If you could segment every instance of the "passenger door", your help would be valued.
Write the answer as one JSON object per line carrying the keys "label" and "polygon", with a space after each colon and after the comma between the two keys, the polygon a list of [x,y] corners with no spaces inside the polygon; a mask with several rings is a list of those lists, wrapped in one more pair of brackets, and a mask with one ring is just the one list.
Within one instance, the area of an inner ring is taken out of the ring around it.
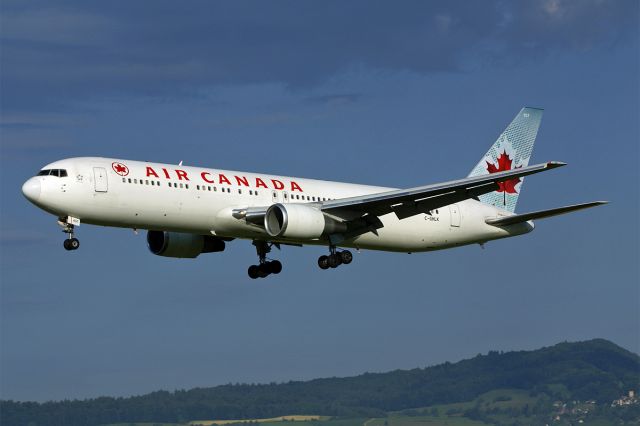
{"label": "passenger door", "polygon": [[93,167],[94,175],[94,187],[96,192],[108,192],[108,181],[106,169],[101,167]]}
{"label": "passenger door", "polygon": [[456,204],[452,204],[449,206],[450,212],[450,219],[451,227],[460,227],[461,219],[460,210],[458,205]]}

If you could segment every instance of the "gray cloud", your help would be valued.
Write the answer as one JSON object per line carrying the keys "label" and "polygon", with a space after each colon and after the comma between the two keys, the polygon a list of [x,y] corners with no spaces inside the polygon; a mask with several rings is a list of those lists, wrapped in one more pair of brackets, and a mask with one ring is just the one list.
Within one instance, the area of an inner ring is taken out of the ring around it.
{"label": "gray cloud", "polygon": [[221,85],[282,83],[293,89],[314,87],[339,73],[356,67],[390,71],[408,71],[421,74],[462,70],[469,57],[486,61],[523,60],[556,51],[579,51],[612,46],[637,34],[638,3],[634,1],[586,0],[582,1],[544,0],[528,2],[495,2],[435,2],[407,1],[396,3],[378,1],[278,2],[178,2],[160,1],[149,3],[116,1],[98,2],[63,1],[54,3],[37,1],[4,1],[1,26],[3,59],[2,86],[2,106],[4,111],[64,110],[74,108],[78,103],[97,98],[123,96],[146,96],[164,98],[195,96],[204,88]]}

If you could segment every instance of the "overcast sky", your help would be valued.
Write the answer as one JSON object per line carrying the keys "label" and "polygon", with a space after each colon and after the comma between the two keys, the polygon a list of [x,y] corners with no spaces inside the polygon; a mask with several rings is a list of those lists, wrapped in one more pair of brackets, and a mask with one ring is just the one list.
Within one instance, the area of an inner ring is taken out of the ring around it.
{"label": "overcast sky", "polygon": [[[561,342],[603,337],[636,352],[640,352],[639,235],[639,3],[635,1],[401,1],[155,2],[3,1],[1,14],[0,255],[0,398],[39,400],[128,395],[233,382],[283,381],[425,366],[460,359],[491,350],[532,349]],[[611,200],[611,205],[538,222],[533,234],[487,244],[425,254],[356,253],[352,265],[321,272],[315,262],[324,249],[287,247],[274,255],[285,263],[281,275],[249,281],[245,269],[257,260],[250,242],[234,240],[223,253],[201,255],[197,260],[164,259],[147,251],[144,233],[84,225],[79,228],[81,250],[66,253],[56,219],[28,203],[19,191],[22,183],[49,162],[66,157],[94,155],[282,174],[406,188],[466,176],[520,108],[526,105],[546,108],[532,161],[565,160],[569,166],[527,179],[517,209],[522,212],[593,200]]]}

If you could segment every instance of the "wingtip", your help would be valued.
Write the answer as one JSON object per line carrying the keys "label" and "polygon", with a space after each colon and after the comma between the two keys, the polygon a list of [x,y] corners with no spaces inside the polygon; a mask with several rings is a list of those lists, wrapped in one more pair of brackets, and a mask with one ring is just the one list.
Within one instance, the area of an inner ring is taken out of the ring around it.
{"label": "wingtip", "polygon": [[558,161],[551,161],[547,162],[547,168],[553,168],[565,166],[567,165],[567,163]]}

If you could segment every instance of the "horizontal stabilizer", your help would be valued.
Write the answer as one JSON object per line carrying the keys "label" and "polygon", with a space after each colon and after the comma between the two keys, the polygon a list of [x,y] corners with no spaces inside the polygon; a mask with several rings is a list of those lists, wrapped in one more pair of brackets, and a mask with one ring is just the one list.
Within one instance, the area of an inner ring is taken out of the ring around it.
{"label": "horizontal stabilizer", "polygon": [[606,201],[595,201],[593,202],[585,203],[545,210],[497,218],[490,218],[485,220],[486,224],[497,226],[506,226],[524,222],[535,219],[539,219],[554,216],[601,205],[609,203]]}

